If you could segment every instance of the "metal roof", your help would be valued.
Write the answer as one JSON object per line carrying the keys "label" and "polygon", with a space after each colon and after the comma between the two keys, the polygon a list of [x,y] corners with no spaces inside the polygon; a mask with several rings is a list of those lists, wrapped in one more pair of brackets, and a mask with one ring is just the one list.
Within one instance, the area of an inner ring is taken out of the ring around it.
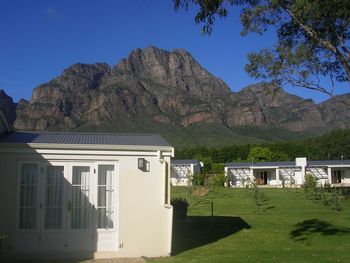
{"label": "metal roof", "polygon": [[295,161],[285,161],[283,162],[267,162],[245,163],[226,163],[225,165],[226,167],[235,168],[242,168],[242,167],[246,168],[253,167],[251,168],[258,167],[295,167]]}
{"label": "metal roof", "polygon": [[315,161],[307,161],[307,164],[310,166],[320,166],[337,165],[350,165],[350,160],[319,160]]}
{"label": "metal roof", "polygon": [[[243,163],[226,163],[225,166],[231,168],[257,168],[262,167],[260,168],[269,167],[296,167],[296,165],[295,161],[285,161],[283,162],[266,162],[248,163],[249,162]],[[307,165],[312,166],[319,166],[340,165],[350,165],[350,160],[322,160],[318,161],[307,161]]]}
{"label": "metal roof", "polygon": [[261,162],[253,163],[252,167],[261,167],[268,166],[285,167],[295,167],[295,161],[284,161],[282,162]]}
{"label": "metal roof", "polygon": [[173,165],[182,165],[195,164],[199,164],[199,161],[197,160],[193,160],[188,159],[184,160],[172,160],[171,163]]}
{"label": "metal roof", "polygon": [[167,146],[172,147],[167,141],[160,136],[156,134],[120,133],[92,133],[58,132],[15,132],[1,138],[0,139],[0,143],[37,144],[63,144],[86,145],[123,145],[146,146]]}
{"label": "metal roof", "polygon": [[226,162],[225,167],[236,168],[248,168],[253,164],[249,163],[227,163]]}

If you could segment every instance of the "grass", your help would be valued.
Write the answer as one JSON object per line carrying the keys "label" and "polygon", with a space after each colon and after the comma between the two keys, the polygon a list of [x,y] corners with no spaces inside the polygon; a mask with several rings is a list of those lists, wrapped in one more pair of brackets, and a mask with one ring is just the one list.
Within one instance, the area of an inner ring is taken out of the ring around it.
{"label": "grass", "polygon": [[[168,258],[148,259],[149,262],[281,262],[350,262],[350,199],[341,200],[342,212],[332,210],[330,206],[325,206],[320,202],[307,200],[302,189],[262,189],[264,198],[261,207],[257,207],[253,189],[237,189],[217,188],[203,196],[197,196],[191,199],[187,220],[174,223],[173,236],[173,256]],[[184,187],[172,187],[172,197],[186,197],[188,190]],[[214,205],[214,217],[211,217],[211,201]]]}

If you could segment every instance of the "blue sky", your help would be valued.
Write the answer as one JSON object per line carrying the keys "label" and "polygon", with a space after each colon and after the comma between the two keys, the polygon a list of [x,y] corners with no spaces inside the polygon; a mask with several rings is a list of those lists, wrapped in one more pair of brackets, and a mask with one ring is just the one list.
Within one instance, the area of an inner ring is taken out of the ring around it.
{"label": "blue sky", "polygon": [[[242,38],[239,33],[241,29],[238,13],[232,12],[226,19],[218,20],[214,28],[214,33],[209,37],[200,35],[201,26],[194,23],[195,8],[189,12],[181,11],[174,13],[172,0],[71,0],[43,1],[1,0],[0,5],[0,87],[17,102],[20,98],[30,99],[33,88],[56,77],[66,68],[75,63],[86,63],[105,62],[113,66],[122,58],[126,57],[134,48],[143,48],[151,45],[168,50],[176,48],[183,48],[187,50],[210,72],[224,80],[232,90],[236,92],[247,85],[259,82],[249,77],[243,68],[247,61],[246,54],[256,50],[274,45],[274,36],[272,31],[263,36],[254,34]],[[327,99],[325,95],[317,92],[296,88],[286,87],[288,92],[307,98],[311,98],[317,102]],[[348,84],[336,88],[337,94],[346,93],[349,89]]]}

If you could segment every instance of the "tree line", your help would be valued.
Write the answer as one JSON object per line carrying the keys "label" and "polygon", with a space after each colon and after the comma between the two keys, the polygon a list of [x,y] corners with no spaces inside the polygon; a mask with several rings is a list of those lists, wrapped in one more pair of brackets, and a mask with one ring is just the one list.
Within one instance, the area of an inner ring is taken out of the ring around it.
{"label": "tree line", "polygon": [[306,157],[310,160],[331,160],[350,159],[350,129],[346,129],[342,130],[336,130],[322,136],[295,141],[287,142],[274,142],[258,144],[243,144],[239,145],[235,144],[221,148],[201,146],[188,148],[177,149],[175,153],[176,159],[197,159],[207,163],[245,162],[274,161],[284,161],[293,160],[297,157]]}

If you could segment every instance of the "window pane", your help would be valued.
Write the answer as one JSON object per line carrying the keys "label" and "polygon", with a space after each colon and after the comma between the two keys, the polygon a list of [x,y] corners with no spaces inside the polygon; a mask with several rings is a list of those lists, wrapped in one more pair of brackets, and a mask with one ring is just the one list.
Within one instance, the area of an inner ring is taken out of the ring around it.
{"label": "window pane", "polygon": [[98,186],[98,204],[99,208],[101,206],[106,206],[106,186]]}
{"label": "window pane", "polygon": [[39,173],[38,164],[21,164],[21,171],[20,184],[21,182],[20,191],[20,213],[19,228],[24,229],[36,229],[37,202],[37,190],[38,186],[37,185]]}
{"label": "window pane", "polygon": [[62,228],[63,204],[63,193],[64,171],[64,166],[48,166],[46,170],[46,176],[45,199],[45,229],[58,229]]}
{"label": "window pane", "polygon": [[90,184],[89,186],[90,174],[90,167],[86,166],[74,166],[73,168],[72,183],[73,181],[72,188],[72,201],[71,228],[74,229],[89,229],[89,215],[90,207],[89,196],[89,192]]}
{"label": "window pane", "polygon": [[114,165],[99,165],[98,170],[98,185],[97,192],[98,190],[97,211],[97,224],[98,228],[113,228],[114,205],[113,201],[114,187],[113,180],[114,182]]}

